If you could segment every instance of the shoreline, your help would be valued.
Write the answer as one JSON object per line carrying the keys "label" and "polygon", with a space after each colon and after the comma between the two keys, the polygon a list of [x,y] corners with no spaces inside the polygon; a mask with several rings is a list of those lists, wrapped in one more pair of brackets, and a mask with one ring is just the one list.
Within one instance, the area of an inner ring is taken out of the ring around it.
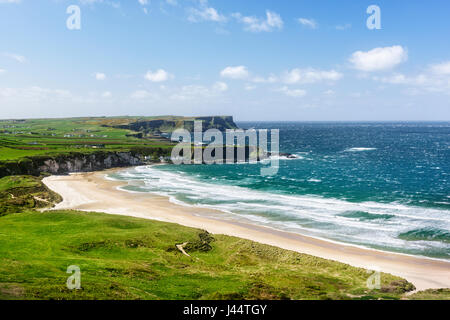
{"label": "shoreline", "polygon": [[62,196],[64,200],[51,210],[61,210],[68,209],[100,212],[175,223],[189,227],[204,229],[211,233],[238,237],[318,257],[372,270],[378,270],[405,278],[416,286],[417,290],[440,288],[450,288],[450,262],[442,260],[371,249],[320,239],[243,222],[220,219],[220,211],[209,209],[184,206],[172,203],[168,197],[146,193],[133,193],[117,189],[127,184],[126,182],[105,179],[105,175],[125,168],[120,168],[97,172],[72,174],[68,176],[54,176],[46,177],[43,181],[49,188]]}

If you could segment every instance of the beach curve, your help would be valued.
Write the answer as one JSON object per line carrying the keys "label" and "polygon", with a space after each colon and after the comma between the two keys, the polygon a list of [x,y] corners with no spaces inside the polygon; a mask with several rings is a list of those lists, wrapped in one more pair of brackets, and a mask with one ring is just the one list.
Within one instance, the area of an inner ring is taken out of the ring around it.
{"label": "beach curve", "polygon": [[102,172],[80,173],[63,176],[52,176],[44,178],[43,182],[51,189],[62,196],[63,201],[55,206],[54,210],[68,209],[101,212],[169,222],[191,227],[203,229],[214,234],[222,234],[246,239],[286,249],[348,264],[357,267],[380,271],[403,277],[414,284],[418,290],[441,288],[450,288],[450,262],[445,261],[368,249],[342,244],[269,228],[241,222],[220,219],[220,212],[208,209],[181,206],[170,202],[167,197],[149,194],[131,193],[119,190],[120,186],[126,185],[126,182],[114,181],[105,179],[106,175],[117,169]]}

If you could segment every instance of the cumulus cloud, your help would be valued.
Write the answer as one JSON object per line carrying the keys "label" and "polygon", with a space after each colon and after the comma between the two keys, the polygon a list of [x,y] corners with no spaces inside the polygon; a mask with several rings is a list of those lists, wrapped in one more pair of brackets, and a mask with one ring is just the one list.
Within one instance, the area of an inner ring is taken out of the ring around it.
{"label": "cumulus cloud", "polygon": [[277,90],[288,96],[297,98],[305,96],[307,92],[305,90],[301,89],[291,89],[286,86],[285,86]]}
{"label": "cumulus cloud", "polygon": [[351,24],[347,23],[348,24],[336,25],[335,28],[336,30],[340,30],[341,31],[346,30],[351,28],[352,26]]}
{"label": "cumulus cloud", "polygon": [[21,2],[21,0],[0,0],[0,4],[5,3],[11,4],[14,3],[16,4]]}
{"label": "cumulus cloud", "polygon": [[450,75],[450,61],[447,61],[442,63],[431,65],[430,69],[434,74],[441,75]]}
{"label": "cumulus cloud", "polygon": [[450,61],[440,63],[431,65],[428,68],[417,74],[407,75],[400,73],[395,73],[387,76],[379,77],[372,77],[373,80],[386,84],[395,85],[401,85],[409,87],[409,92],[413,92],[416,94],[426,92],[445,93],[450,94]]}
{"label": "cumulus cloud", "polygon": [[300,18],[299,17],[298,22],[302,25],[308,27],[312,29],[316,29],[318,26],[317,22],[314,19]]}
{"label": "cumulus cloud", "polygon": [[88,5],[101,4],[108,5],[116,9],[120,8],[120,2],[116,1],[106,0],[79,0],[79,2],[83,5]]}
{"label": "cumulus cloud", "polygon": [[246,66],[229,66],[227,67],[221,71],[220,75],[225,78],[238,79],[244,79],[248,77],[249,73]]}
{"label": "cumulus cloud", "polygon": [[69,99],[73,97],[70,91],[61,89],[55,89],[45,88],[37,86],[31,86],[33,87],[21,88],[0,88],[0,100],[14,101],[21,102],[33,102],[52,101],[65,100]]}
{"label": "cumulus cloud", "polygon": [[150,70],[146,73],[145,78],[146,79],[152,82],[164,82],[168,80],[173,78],[173,75],[162,69],[158,69],[157,71],[153,72]]}
{"label": "cumulus cloud", "polygon": [[361,71],[370,72],[377,71],[388,70],[393,68],[401,63],[406,61],[408,57],[406,49],[401,46],[397,45],[398,46],[386,47],[379,47],[366,52],[362,51],[358,51],[353,53],[349,60],[353,65],[354,68]]}
{"label": "cumulus cloud", "polygon": [[213,87],[213,90],[221,92],[224,92],[228,90],[228,85],[226,83],[222,82],[216,82]]}
{"label": "cumulus cloud", "polygon": [[141,100],[150,99],[150,98],[154,99],[158,97],[155,93],[152,93],[146,90],[135,90],[130,96],[132,99],[137,100]]}
{"label": "cumulus cloud", "polygon": [[225,16],[221,14],[214,8],[209,6],[207,0],[201,0],[200,2],[200,6],[197,8],[189,8],[188,11],[188,20],[192,22],[208,21],[217,22],[224,22],[227,20]]}
{"label": "cumulus cloud", "polygon": [[303,69],[295,68],[290,71],[286,72],[283,77],[283,81],[288,84],[305,83],[314,83],[324,81],[335,81],[340,80],[343,76],[342,74],[334,70],[318,70],[310,68],[311,69]]}
{"label": "cumulus cloud", "polygon": [[274,83],[279,81],[279,78],[276,76],[272,74],[267,77],[263,77],[259,76],[253,77],[253,79],[251,81],[255,83]]}
{"label": "cumulus cloud", "polygon": [[228,90],[228,85],[223,82],[217,82],[211,86],[197,85],[187,85],[183,86],[171,95],[170,98],[174,100],[183,101],[205,101],[205,99],[210,99],[221,96],[222,93]]}
{"label": "cumulus cloud", "polygon": [[3,55],[20,63],[24,63],[28,61],[27,60],[24,56],[18,54],[10,53],[4,53]]}
{"label": "cumulus cloud", "polygon": [[106,75],[103,73],[98,72],[94,74],[96,75],[95,76],[96,80],[102,81],[106,79]]}
{"label": "cumulus cloud", "polygon": [[240,13],[235,13],[232,15],[236,20],[245,25],[244,30],[252,32],[270,32],[276,29],[282,29],[284,24],[282,19],[280,15],[272,11],[268,10],[267,9],[265,18],[259,18],[252,16],[244,16]]}
{"label": "cumulus cloud", "polygon": [[0,74],[4,73],[7,71],[5,70],[0,68]]}

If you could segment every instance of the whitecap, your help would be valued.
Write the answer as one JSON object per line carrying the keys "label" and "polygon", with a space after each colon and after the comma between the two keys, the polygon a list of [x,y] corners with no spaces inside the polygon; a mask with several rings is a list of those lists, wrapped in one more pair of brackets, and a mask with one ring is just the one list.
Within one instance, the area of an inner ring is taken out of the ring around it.
{"label": "whitecap", "polygon": [[372,151],[377,150],[377,148],[358,147],[352,147],[354,148],[349,148],[343,151],[346,152],[355,152]]}

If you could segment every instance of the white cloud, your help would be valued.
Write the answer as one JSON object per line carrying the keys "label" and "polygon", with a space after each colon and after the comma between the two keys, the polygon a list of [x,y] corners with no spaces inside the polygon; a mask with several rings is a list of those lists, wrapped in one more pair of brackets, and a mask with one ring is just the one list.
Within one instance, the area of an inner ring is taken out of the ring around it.
{"label": "white cloud", "polygon": [[267,9],[265,19],[259,18],[252,16],[244,16],[240,13],[234,13],[232,16],[237,20],[245,25],[245,31],[258,32],[264,31],[267,32],[273,31],[275,29],[283,29],[283,21],[280,15]]}
{"label": "white cloud", "polygon": [[106,75],[103,73],[95,73],[95,76],[96,80],[102,81],[106,79]]}
{"label": "white cloud", "polygon": [[426,92],[437,93],[445,93],[450,94],[450,75],[441,74],[443,73],[436,74],[432,68],[428,72],[424,73],[420,73],[416,75],[406,75],[398,73],[383,77],[373,77],[372,80],[380,82],[384,84],[409,86],[408,92],[414,92],[417,94]]}
{"label": "white cloud", "polygon": [[227,67],[221,71],[220,75],[225,78],[238,79],[244,79],[248,77],[249,73],[246,67],[244,66],[230,66],[228,67]]}
{"label": "white cloud", "polygon": [[1,69],[0,70],[0,74],[7,72],[5,71],[7,70]]}
{"label": "white cloud", "polygon": [[155,82],[164,82],[168,80],[173,78],[174,76],[162,69],[158,69],[157,71],[153,72],[150,70],[146,73],[145,78],[150,81]]}
{"label": "white cloud", "polygon": [[135,91],[129,96],[133,99],[138,100],[142,100],[152,98],[156,98],[157,96],[157,95],[146,90],[138,90],[136,91]]}
{"label": "white cloud", "polygon": [[450,75],[450,61],[448,61],[438,64],[431,65],[430,69],[434,74],[441,75]]}
{"label": "white cloud", "polygon": [[43,88],[38,86],[31,86],[33,87],[21,88],[0,88],[0,100],[14,101],[21,102],[30,102],[54,101],[65,100],[73,98],[71,92],[67,90]]}
{"label": "white cloud", "polygon": [[170,5],[175,6],[178,4],[177,0],[166,0],[166,3]]}
{"label": "white cloud", "polygon": [[116,1],[104,0],[79,0],[79,2],[83,5],[93,5],[97,3],[100,4],[110,5],[112,7],[116,9],[120,8],[120,2]]}
{"label": "white cloud", "polygon": [[331,90],[327,90],[323,92],[324,95],[328,95],[328,96],[336,94],[335,93],[335,91]]}
{"label": "white cloud", "polygon": [[221,92],[224,92],[228,90],[228,85],[226,83],[222,82],[216,82],[213,87],[213,90]]}
{"label": "white cloud", "polygon": [[336,25],[335,28],[336,30],[340,30],[340,31],[349,29],[353,26],[352,25],[348,23],[346,24],[340,25]]}
{"label": "white cloud", "polygon": [[3,55],[20,63],[24,63],[28,61],[27,60],[24,56],[18,54],[10,53],[4,53]]}
{"label": "white cloud", "polygon": [[226,17],[219,13],[215,8],[211,7],[208,6],[208,1],[206,0],[201,0],[199,8],[189,8],[188,11],[188,20],[192,22],[208,21],[219,22],[224,22],[227,20]]}
{"label": "white cloud", "polygon": [[303,83],[313,83],[323,81],[335,81],[340,80],[343,76],[342,74],[334,70],[328,70],[330,71],[322,70],[318,70],[310,68],[311,69],[299,69],[297,68],[292,70],[285,73],[283,77],[283,81],[288,84]]}
{"label": "white cloud", "polygon": [[291,89],[286,86],[285,86],[277,90],[288,96],[297,98],[305,96],[307,92],[305,90],[301,89]]}
{"label": "white cloud", "polygon": [[107,91],[103,92],[101,96],[104,98],[109,98],[113,95],[112,94],[110,91]]}
{"label": "white cloud", "polygon": [[11,4],[13,3],[17,4],[21,2],[21,0],[0,0],[0,4],[5,3]]}
{"label": "white cloud", "polygon": [[181,101],[203,101],[217,97],[221,96],[222,93],[228,90],[228,85],[223,82],[217,82],[211,86],[195,85],[187,85],[183,86],[170,96],[171,99]]}
{"label": "white cloud", "polygon": [[303,18],[299,18],[298,21],[301,24],[312,29],[316,29],[318,26],[317,22],[315,20],[311,19]]}
{"label": "white cloud", "polygon": [[363,71],[367,72],[387,70],[393,68],[399,64],[406,61],[408,57],[407,52],[402,46],[396,45],[398,46],[387,47],[383,47],[376,48],[366,52],[358,51],[353,53],[349,60],[353,65],[354,68]]}
{"label": "white cloud", "polygon": [[199,85],[188,85],[181,87],[181,88],[178,92],[174,93],[171,97],[171,99],[178,100],[182,100],[184,101],[189,100],[193,100],[205,98],[208,98],[212,96],[211,91],[207,87]]}
{"label": "white cloud", "polygon": [[148,4],[148,0],[138,0],[139,4],[140,4],[144,6]]}
{"label": "white cloud", "polygon": [[255,83],[274,83],[279,81],[279,78],[272,74],[266,78],[259,76],[254,77],[251,81]]}

